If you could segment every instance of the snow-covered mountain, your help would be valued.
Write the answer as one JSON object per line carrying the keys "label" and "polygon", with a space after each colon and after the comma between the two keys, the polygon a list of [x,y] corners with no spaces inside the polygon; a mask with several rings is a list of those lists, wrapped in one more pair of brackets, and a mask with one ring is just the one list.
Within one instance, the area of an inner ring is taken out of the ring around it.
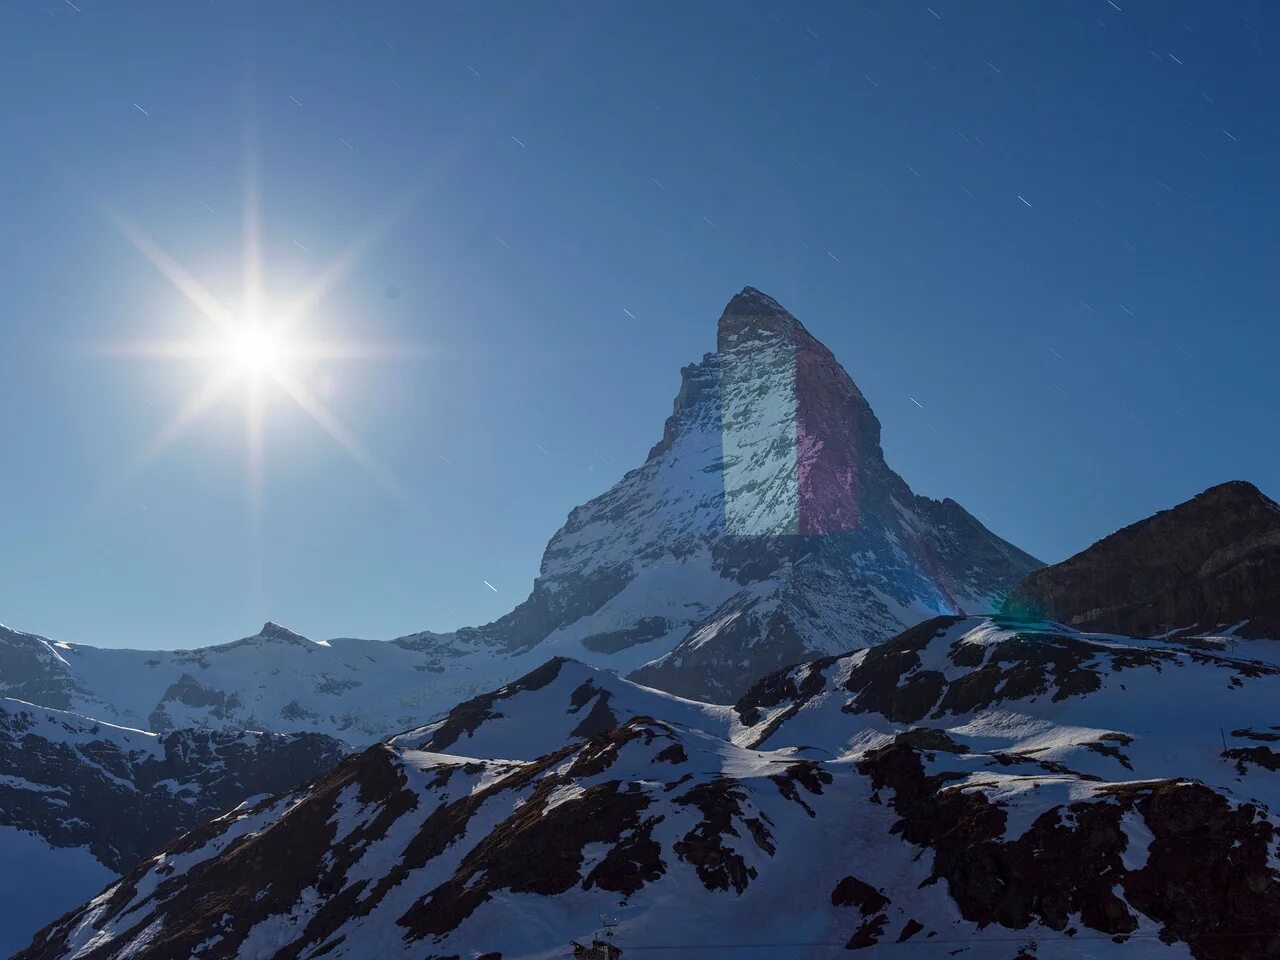
{"label": "snow-covered mountain", "polygon": [[103,649],[0,629],[0,694],[154,731],[193,727],[327,733],[359,748],[421,722],[441,710],[529,671],[557,655],[636,675],[644,683],[700,699],[732,700],[760,675],[806,657],[867,646],[933,614],[991,611],[1037,562],[992,534],[955,502],[917,497],[882,458],[879,422],[861,393],[827,349],[774,300],[749,287],[731,300],[718,324],[718,350],[685,370],[672,415],[647,460],[595,500],[575,509],[548,545],[530,598],[495,623],[450,634],[420,633],[388,642],[348,639],[312,642],[274,624],[236,643],[176,652]]}
{"label": "snow-covered mountain", "polygon": [[345,753],[342,742],[314,733],[282,735],[181,729],[161,735],[117,726],[17,700],[0,698],[0,901],[0,957],[26,944],[37,929],[94,893],[114,877],[183,832],[248,799],[287,790],[333,767]]}
{"label": "snow-covered mountain", "polygon": [[460,704],[433,722],[392,738],[393,745],[434,753],[448,753],[487,758],[533,760],[574,740],[583,740],[612,729],[635,717],[658,717],[728,738],[736,727],[732,707],[691,701],[625,680],[613,673],[558,657],[523,677],[492,692]]}
{"label": "snow-covered mountain", "polygon": [[683,382],[663,435],[646,460],[605,494],[575,510],[548,546],[532,596],[511,615],[483,629],[502,642],[628,670],[646,684],[700,699],[730,700],[761,674],[807,656],[866,646],[932,614],[989,611],[1038,562],[992,534],[956,503],[917,497],[883,459],[879,423],[860,391],[828,350],[774,300],[749,286],[729,302],[718,324],[718,350],[683,371]]}
{"label": "snow-covered mountain", "polygon": [[619,917],[617,945],[640,956],[659,945],[689,957],[733,944],[772,944],[771,957],[836,956],[853,947],[886,958],[981,957],[985,960],[1134,957],[1221,959],[1280,957],[1279,752],[1273,704],[1280,695],[1280,669],[1267,642],[1206,638],[1173,642],[1078,633],[1057,623],[940,616],[872,649],[804,663],[761,680],[731,709],[699,706],[582,665],[558,661],[417,731],[362,751],[307,787],[232,812],[185,836],[42,934],[22,958],[477,957],[551,960],[591,934],[602,915]]}

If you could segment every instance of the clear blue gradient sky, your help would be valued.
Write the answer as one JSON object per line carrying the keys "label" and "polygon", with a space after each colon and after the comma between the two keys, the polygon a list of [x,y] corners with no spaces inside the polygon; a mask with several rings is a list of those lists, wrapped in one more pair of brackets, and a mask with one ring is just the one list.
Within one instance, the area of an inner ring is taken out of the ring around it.
{"label": "clear blue gradient sky", "polygon": [[[881,416],[888,460],[920,494],[955,497],[997,532],[1049,562],[1218,481],[1242,477],[1280,494],[1277,185],[1280,7],[1267,3],[1031,2],[521,4],[13,1],[0,5],[0,292],[0,621],[73,642],[185,647],[236,638],[270,617],[311,636],[386,636],[488,621],[526,596],[544,545],[571,507],[607,488],[658,440],[684,365],[712,348],[721,306],[746,283],[773,294],[834,350]],[[419,356],[307,369],[326,401],[409,492],[397,500],[295,405],[271,402],[259,562],[249,519],[242,404],[220,404],[136,477],[129,467],[204,375],[198,364],[101,357],[91,344],[207,333],[200,315],[102,215],[104,202],[129,218],[233,309],[239,292],[247,129],[252,131],[262,199],[264,283],[277,300],[302,287],[376,219],[399,217],[306,320],[315,335],[414,345]]]}

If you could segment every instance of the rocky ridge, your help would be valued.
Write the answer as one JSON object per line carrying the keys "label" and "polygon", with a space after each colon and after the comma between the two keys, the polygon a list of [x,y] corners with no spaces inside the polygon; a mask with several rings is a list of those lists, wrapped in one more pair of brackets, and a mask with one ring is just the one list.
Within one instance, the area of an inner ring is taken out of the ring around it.
{"label": "rocky ridge", "polygon": [[247,800],[290,789],[331,769],[347,752],[341,742],[320,734],[270,734],[183,729],[161,735],[117,726],[17,700],[0,697],[0,849],[11,851],[11,867],[21,873],[1,880],[7,896],[0,899],[0,954],[19,948],[39,926],[96,891],[112,875],[126,871],[170,840]]}
{"label": "rocky ridge", "polygon": [[1250,483],[1235,481],[1218,485],[1179,505],[1113,533],[1065,561],[1033,572],[1013,591],[1005,606],[1008,611],[1051,617],[1082,629],[1143,636],[1230,632],[1241,637],[1280,637],[1280,507]]}

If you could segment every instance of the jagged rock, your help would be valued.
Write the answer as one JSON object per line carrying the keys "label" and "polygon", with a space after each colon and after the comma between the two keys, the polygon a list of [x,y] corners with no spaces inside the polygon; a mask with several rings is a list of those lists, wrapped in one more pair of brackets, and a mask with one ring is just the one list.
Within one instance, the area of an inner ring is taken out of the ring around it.
{"label": "jagged rock", "polygon": [[320,734],[271,734],[184,729],[157,735],[11,699],[0,699],[0,847],[20,836],[30,837],[25,861],[4,864],[6,870],[23,870],[42,895],[19,916],[10,912],[17,904],[0,903],[0,945],[16,950],[19,923],[30,933],[75,901],[92,894],[107,876],[127,870],[177,836],[251,798],[290,789],[330,769],[346,753],[342,742]]}

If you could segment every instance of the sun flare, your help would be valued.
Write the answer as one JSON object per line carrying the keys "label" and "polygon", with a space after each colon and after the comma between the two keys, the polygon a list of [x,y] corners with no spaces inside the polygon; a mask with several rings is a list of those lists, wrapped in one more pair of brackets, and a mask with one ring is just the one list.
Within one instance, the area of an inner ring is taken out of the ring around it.
{"label": "sun flare", "polygon": [[272,372],[281,362],[287,352],[286,347],[277,334],[267,327],[246,325],[242,330],[236,332],[230,340],[229,349],[230,360],[238,371],[251,375],[260,375]]}
{"label": "sun flare", "polygon": [[103,211],[138,251],[183,294],[210,329],[203,337],[116,342],[103,345],[105,354],[182,361],[205,361],[213,368],[153,436],[129,471],[130,477],[151,462],[215,406],[240,399],[246,406],[246,448],[251,501],[261,501],[264,413],[271,397],[283,398],[305,413],[350,455],[367,468],[384,489],[399,499],[408,498],[404,487],[307,382],[317,366],[346,361],[394,360],[423,355],[419,349],[409,346],[316,337],[308,331],[315,307],[392,220],[379,221],[332,261],[322,267],[313,282],[277,304],[275,313],[266,312],[261,285],[261,254],[255,189],[247,189],[243,316],[233,312],[149,236],[105,205]]}

